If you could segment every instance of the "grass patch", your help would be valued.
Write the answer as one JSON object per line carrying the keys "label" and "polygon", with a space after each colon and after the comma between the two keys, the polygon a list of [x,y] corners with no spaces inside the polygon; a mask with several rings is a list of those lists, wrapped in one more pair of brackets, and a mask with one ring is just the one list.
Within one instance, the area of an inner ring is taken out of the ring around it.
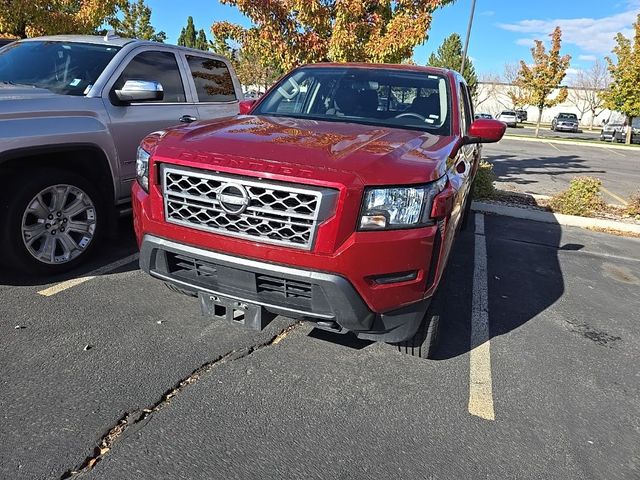
{"label": "grass patch", "polygon": [[481,160],[476,175],[473,185],[473,199],[491,199],[496,197],[496,190],[493,182],[495,181],[496,177],[495,172],[494,174],[492,164],[484,160]]}
{"label": "grass patch", "polygon": [[601,210],[605,207],[605,203],[600,196],[601,180],[597,178],[587,177],[577,177],[572,179],[568,189],[552,197],[549,203],[550,208],[556,213],[588,217],[592,217],[597,212]]}

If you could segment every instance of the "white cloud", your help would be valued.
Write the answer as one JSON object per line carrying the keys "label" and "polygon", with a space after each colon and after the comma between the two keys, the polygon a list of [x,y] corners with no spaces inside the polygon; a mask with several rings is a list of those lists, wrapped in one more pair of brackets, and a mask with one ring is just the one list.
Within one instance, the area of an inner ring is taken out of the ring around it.
{"label": "white cloud", "polygon": [[533,38],[518,38],[515,43],[518,45],[529,47],[533,47],[535,44],[535,42]]}
{"label": "white cloud", "polygon": [[579,60],[589,62],[593,62],[597,60],[597,57],[594,55],[579,55]]}
{"label": "white cloud", "polygon": [[[619,32],[628,37],[632,37],[632,24],[637,14],[636,9],[602,18],[553,19],[549,20],[530,19],[510,24],[498,24],[500,28],[508,31],[532,35],[541,40],[546,40],[556,26],[561,27],[563,35],[562,39],[565,43],[575,45],[586,52],[601,54],[609,54],[614,46],[614,37]],[[522,46],[525,39],[517,39],[516,43]]]}
{"label": "white cloud", "polygon": [[488,10],[480,13],[481,16],[485,16],[490,17],[495,15],[495,11],[489,10]]}

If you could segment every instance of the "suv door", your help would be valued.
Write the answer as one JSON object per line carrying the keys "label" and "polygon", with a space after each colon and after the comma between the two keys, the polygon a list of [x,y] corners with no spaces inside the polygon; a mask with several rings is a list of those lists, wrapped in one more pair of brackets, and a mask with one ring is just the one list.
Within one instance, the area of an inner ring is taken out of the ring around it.
{"label": "suv door", "polygon": [[221,59],[189,53],[185,53],[185,60],[190,73],[190,79],[197,103],[197,107],[200,119],[205,120],[234,116],[239,113],[239,100],[238,96],[241,92],[240,85],[228,64]]}
{"label": "suv door", "polygon": [[[110,117],[110,131],[116,147],[120,164],[122,190],[127,196],[129,185],[135,176],[135,164],[137,148],[140,142],[147,134],[184,122],[196,121],[198,113],[190,92],[186,87],[185,76],[181,70],[175,53],[167,49],[139,49],[134,51],[124,65],[115,72],[106,89],[107,94],[103,99],[107,111]],[[116,99],[115,90],[120,89],[127,80],[142,80],[159,82],[163,86],[164,96],[163,100],[124,104]]]}

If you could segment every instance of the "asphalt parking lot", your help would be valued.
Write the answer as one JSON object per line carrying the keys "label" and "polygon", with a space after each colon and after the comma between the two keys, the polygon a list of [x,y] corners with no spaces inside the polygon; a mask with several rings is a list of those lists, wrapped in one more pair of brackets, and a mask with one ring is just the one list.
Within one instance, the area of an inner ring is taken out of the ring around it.
{"label": "asphalt parking lot", "polygon": [[[548,126],[541,126],[539,132],[539,136],[544,138],[555,139],[582,140],[586,140],[599,141],[601,128],[595,126],[593,131],[588,130],[588,125],[583,127],[577,132],[554,131]],[[518,135],[535,136],[535,124],[526,123],[528,124],[520,124],[515,128],[510,127],[507,131],[507,135],[512,134]]]}
{"label": "asphalt parking lot", "polygon": [[608,203],[622,203],[627,200],[631,194],[640,190],[640,149],[618,149],[608,148],[603,144],[604,148],[571,144],[554,143],[541,141],[527,141],[506,137],[497,144],[488,144],[483,147],[483,156],[494,165],[494,172],[498,175],[496,186],[503,189],[535,194],[552,195],[567,188],[572,178],[578,176],[591,176],[600,178],[603,183],[603,196]]}
{"label": "asphalt parking lot", "polygon": [[135,261],[124,264],[136,250],[131,236],[112,244],[88,270],[111,264],[82,283],[78,274],[38,285],[4,274],[0,286],[1,374],[0,405],[0,478],[27,479],[81,477],[105,479],[208,478],[411,478],[624,479],[640,477],[640,395],[638,307],[640,303],[640,240],[501,217],[476,215],[475,224],[458,238],[443,291],[447,307],[442,313],[441,341],[436,360],[421,360],[400,354],[393,347],[328,335],[280,316],[260,333],[202,317],[196,300],[175,294],[138,270]]}

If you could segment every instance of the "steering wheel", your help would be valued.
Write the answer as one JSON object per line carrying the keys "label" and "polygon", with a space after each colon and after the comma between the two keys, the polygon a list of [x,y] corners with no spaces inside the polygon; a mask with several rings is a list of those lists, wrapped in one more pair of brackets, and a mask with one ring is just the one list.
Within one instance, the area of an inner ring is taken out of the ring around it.
{"label": "steering wheel", "polygon": [[397,118],[408,117],[414,117],[422,121],[426,122],[427,118],[419,114],[412,112],[405,112],[397,115],[393,118],[399,119]]}

